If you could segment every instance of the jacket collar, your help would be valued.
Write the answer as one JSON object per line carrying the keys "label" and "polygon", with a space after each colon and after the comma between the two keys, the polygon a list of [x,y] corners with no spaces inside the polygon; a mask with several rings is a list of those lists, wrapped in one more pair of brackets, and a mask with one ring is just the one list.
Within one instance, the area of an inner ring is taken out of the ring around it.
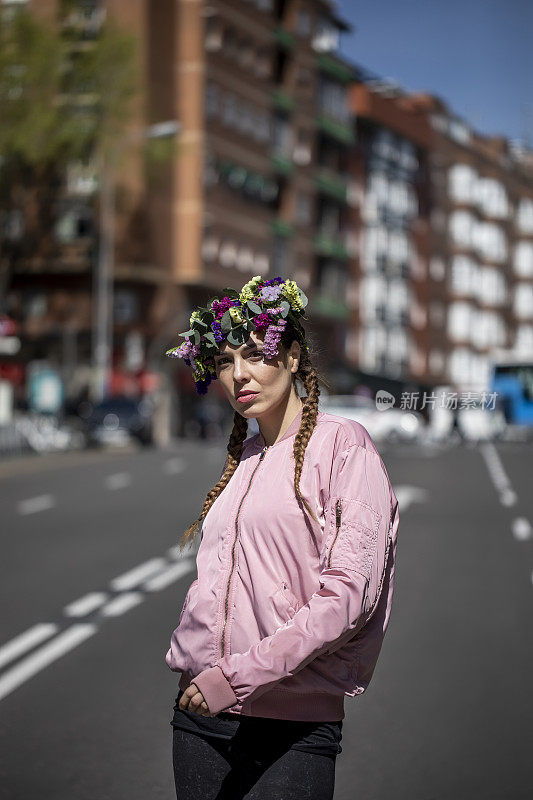
{"label": "jacket collar", "polygon": [[[275,446],[286,439],[298,432],[301,422],[303,407],[303,405],[281,438],[277,440],[274,444],[269,446],[269,448]],[[265,445],[265,441],[260,431],[257,435],[257,445],[261,450]],[[307,397],[305,396],[301,398],[304,404],[307,398]]]}

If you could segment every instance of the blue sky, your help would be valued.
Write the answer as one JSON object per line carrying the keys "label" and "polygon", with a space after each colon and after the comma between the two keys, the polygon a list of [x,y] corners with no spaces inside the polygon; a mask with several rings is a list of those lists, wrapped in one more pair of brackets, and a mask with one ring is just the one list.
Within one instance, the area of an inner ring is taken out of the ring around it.
{"label": "blue sky", "polygon": [[409,91],[427,91],[439,95],[453,110],[481,132],[491,135],[504,135],[513,139],[523,139],[526,125],[528,130],[529,144],[533,147],[533,0],[338,0],[338,12],[356,28],[352,34],[343,34],[341,52],[348,58],[384,78],[393,79]]}

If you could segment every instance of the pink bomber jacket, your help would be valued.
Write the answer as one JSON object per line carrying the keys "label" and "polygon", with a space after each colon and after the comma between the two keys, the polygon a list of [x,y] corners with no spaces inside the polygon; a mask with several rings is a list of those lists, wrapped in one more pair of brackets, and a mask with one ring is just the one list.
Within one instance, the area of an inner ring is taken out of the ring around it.
{"label": "pink bomber jacket", "polygon": [[203,520],[200,545],[197,554],[197,579],[190,585],[165,660],[171,670],[182,673],[178,685],[184,691],[193,681],[202,692],[212,715],[224,711],[235,714],[293,720],[336,721],[344,718],[344,697],[362,695],[371,680],[388,625],[392,601],[399,508],[383,462],[367,430],[357,422],[321,411],[306,448],[299,488],[319,521],[313,520],[295,494],[293,446],[303,413],[301,409],[280,440],[267,447],[260,432],[245,441],[239,466]]}

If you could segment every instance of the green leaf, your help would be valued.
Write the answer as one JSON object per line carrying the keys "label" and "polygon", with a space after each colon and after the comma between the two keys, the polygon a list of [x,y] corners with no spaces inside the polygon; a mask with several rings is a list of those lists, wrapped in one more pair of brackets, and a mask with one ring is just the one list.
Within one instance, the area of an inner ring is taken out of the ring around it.
{"label": "green leaf", "polygon": [[199,345],[200,343],[200,335],[199,331],[195,330],[193,332],[194,345]]}
{"label": "green leaf", "polygon": [[224,288],[221,293],[223,296],[227,296],[233,299],[238,298],[239,296],[239,292],[237,292],[234,288],[230,287],[226,288]]}
{"label": "green leaf", "polygon": [[257,303],[252,300],[247,300],[247,305],[250,310],[251,311],[256,315],[263,312],[261,308]]}
{"label": "green leaf", "polygon": [[244,343],[246,332],[243,325],[238,325],[229,332],[227,336],[227,340],[230,344],[237,345]]}
{"label": "green leaf", "polygon": [[303,308],[305,308],[306,307],[308,303],[308,299],[307,297],[302,290],[298,287],[299,294],[301,299]]}
{"label": "green leaf", "polygon": [[290,304],[287,300],[282,300],[280,304],[283,310],[282,309],[281,316],[282,318],[286,318],[290,310],[291,309]]}
{"label": "green leaf", "polygon": [[210,331],[204,335],[204,339],[207,344],[209,350],[209,345],[211,345],[215,347],[218,347],[218,343],[216,341],[214,332]]}
{"label": "green leaf", "polygon": [[224,314],[220,320],[221,329],[225,334],[231,329],[233,321],[230,314],[229,308]]}
{"label": "green leaf", "polygon": [[194,332],[191,328],[190,330],[178,334],[179,336],[188,337],[192,336]]}

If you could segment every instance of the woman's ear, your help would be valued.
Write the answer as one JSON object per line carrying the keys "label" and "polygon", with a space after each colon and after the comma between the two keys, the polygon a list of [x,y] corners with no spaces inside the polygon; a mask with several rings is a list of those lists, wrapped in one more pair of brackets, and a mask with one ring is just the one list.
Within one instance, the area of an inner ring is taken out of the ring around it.
{"label": "woman's ear", "polygon": [[291,345],[290,355],[291,357],[291,372],[295,373],[298,371],[301,352],[301,348],[299,343],[295,339]]}

